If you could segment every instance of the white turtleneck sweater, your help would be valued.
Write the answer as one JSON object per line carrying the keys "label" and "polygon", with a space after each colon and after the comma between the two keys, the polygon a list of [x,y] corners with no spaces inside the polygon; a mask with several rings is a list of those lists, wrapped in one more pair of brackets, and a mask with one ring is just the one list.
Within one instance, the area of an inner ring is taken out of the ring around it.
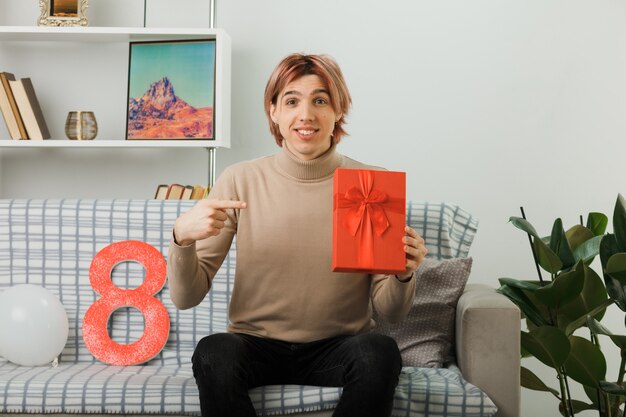
{"label": "white turtleneck sweater", "polygon": [[228,221],[219,235],[182,247],[172,241],[169,248],[168,277],[172,298],[176,305],[187,308],[199,304],[211,288],[211,282],[229,250],[233,237],[237,233],[237,258],[234,286],[229,309],[229,331],[293,342],[308,342],[343,334],[354,334],[369,330],[372,326],[370,299],[377,312],[390,321],[397,321],[404,317],[410,308],[415,291],[415,278],[403,283],[393,276],[352,273],[336,273],[331,271],[333,174],[336,168],[378,169],[339,155],[333,146],[327,153],[312,161],[300,161],[285,148],[275,155],[230,166],[221,174],[208,198],[247,201],[248,207],[242,210],[227,210]]}

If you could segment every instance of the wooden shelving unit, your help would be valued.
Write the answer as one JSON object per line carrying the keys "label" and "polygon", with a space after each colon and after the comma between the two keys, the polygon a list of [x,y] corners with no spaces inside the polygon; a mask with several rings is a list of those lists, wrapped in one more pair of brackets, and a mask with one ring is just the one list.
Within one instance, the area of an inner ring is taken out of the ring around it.
{"label": "wooden shelving unit", "polygon": [[[77,141],[59,138],[41,141],[22,140],[0,140],[0,148],[118,148],[187,148],[230,148],[230,107],[231,39],[222,29],[211,29],[187,28],[183,29],[169,28],[133,28],[111,27],[59,27],[17,26],[0,26],[0,42],[62,42],[125,43],[137,41],[210,39],[216,40],[215,128],[215,140],[125,140],[123,131],[119,137],[105,139],[97,138],[91,141]],[[10,62],[11,57],[6,57],[6,62]]]}

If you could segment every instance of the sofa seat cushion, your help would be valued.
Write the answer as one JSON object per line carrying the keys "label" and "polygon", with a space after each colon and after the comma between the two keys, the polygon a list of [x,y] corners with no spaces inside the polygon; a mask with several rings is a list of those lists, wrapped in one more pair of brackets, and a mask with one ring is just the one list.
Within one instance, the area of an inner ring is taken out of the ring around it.
{"label": "sofa seat cushion", "polygon": [[130,413],[154,413],[191,414],[197,407],[197,390],[194,381],[186,367],[126,366],[110,366],[98,363],[88,363],[63,364],[56,367],[28,367],[18,366],[8,362],[0,362],[0,392],[3,391],[4,401],[0,408],[0,413]]}
{"label": "sofa seat cushion", "polygon": [[[23,367],[0,359],[0,392],[5,400],[0,406],[0,413],[84,413],[155,414],[200,415],[198,391],[189,366],[109,366],[98,363],[62,364],[56,367]],[[464,380],[457,369],[408,368],[403,368],[395,395],[393,416],[492,416],[497,409],[489,398],[477,388]],[[251,397],[259,415],[273,415],[330,409],[335,407],[342,392],[341,388],[286,385],[261,387],[251,390]]]}

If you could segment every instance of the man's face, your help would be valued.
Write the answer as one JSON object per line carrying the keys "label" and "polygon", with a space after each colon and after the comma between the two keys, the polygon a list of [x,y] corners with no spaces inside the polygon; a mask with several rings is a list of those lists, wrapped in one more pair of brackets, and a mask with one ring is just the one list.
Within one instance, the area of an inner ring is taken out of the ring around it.
{"label": "man's face", "polygon": [[287,147],[289,151],[301,160],[311,160],[320,156],[331,147],[331,136],[335,123],[339,118],[332,107],[328,90],[322,80],[316,75],[305,75],[289,83],[279,94],[276,105],[271,105],[271,116],[273,121],[279,125],[279,129],[284,140],[283,145]]}

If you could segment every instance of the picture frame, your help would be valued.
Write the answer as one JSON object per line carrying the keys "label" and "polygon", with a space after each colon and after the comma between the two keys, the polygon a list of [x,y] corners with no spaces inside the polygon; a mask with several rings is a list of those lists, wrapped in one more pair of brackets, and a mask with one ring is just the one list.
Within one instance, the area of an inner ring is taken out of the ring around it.
{"label": "picture frame", "polygon": [[59,26],[63,27],[70,26],[88,26],[88,20],[86,14],[86,10],[88,7],[88,0],[39,0],[40,14],[38,22],[38,26]]}
{"label": "picture frame", "polygon": [[126,140],[215,140],[215,122],[216,39],[194,39],[192,40],[177,40],[134,42],[129,42],[129,66],[126,123]]}

